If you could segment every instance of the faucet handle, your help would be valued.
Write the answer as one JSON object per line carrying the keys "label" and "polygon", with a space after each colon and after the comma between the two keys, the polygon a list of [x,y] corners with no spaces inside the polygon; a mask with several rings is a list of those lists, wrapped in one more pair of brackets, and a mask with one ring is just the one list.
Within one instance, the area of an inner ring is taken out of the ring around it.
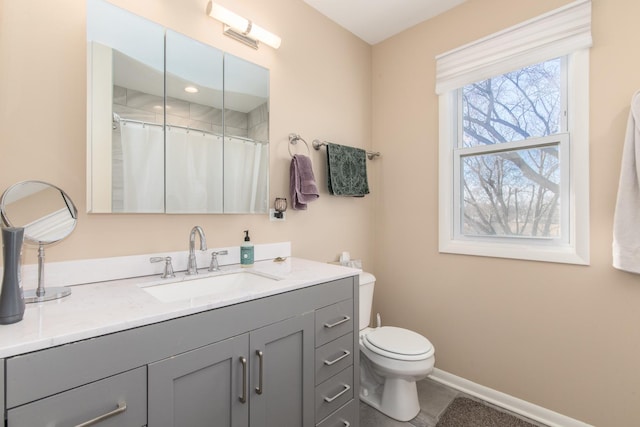
{"label": "faucet handle", "polygon": [[165,257],[151,257],[150,260],[151,263],[161,262],[163,261],[165,262],[165,266],[163,274],[162,273],[161,278],[171,278],[175,277],[175,275],[172,264],[172,258],[169,256]]}
{"label": "faucet handle", "polygon": [[228,251],[226,250],[222,250],[224,251],[213,251],[211,254],[211,262],[208,271],[212,272],[216,271],[220,271],[219,265],[217,257],[219,255],[227,255]]}

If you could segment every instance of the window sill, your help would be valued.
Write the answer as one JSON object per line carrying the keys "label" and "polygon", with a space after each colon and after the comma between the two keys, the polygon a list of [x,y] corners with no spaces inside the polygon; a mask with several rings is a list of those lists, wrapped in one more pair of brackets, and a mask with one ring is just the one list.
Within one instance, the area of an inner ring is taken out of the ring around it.
{"label": "window sill", "polygon": [[527,244],[486,242],[453,240],[449,239],[445,241],[441,239],[439,247],[439,253],[445,253],[492,257],[537,261],[583,265],[590,265],[588,249],[580,248],[570,245],[556,245],[552,246],[546,245],[535,246]]}

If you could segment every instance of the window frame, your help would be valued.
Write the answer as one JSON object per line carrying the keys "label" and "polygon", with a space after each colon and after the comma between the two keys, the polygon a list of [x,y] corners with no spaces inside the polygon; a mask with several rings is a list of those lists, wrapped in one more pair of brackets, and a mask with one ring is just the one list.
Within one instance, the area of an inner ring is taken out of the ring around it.
{"label": "window frame", "polygon": [[448,253],[589,265],[589,59],[589,48],[582,48],[566,55],[567,96],[566,105],[567,109],[566,126],[568,141],[560,146],[561,150],[565,150],[565,155],[561,157],[562,179],[563,185],[569,185],[564,198],[568,211],[568,224],[565,238],[544,241],[534,238],[473,237],[461,236],[456,230],[456,218],[460,218],[460,202],[456,203],[456,172],[459,172],[459,163],[456,165],[456,154],[460,130],[458,123],[460,105],[458,98],[459,87],[442,92],[439,96],[439,252]]}

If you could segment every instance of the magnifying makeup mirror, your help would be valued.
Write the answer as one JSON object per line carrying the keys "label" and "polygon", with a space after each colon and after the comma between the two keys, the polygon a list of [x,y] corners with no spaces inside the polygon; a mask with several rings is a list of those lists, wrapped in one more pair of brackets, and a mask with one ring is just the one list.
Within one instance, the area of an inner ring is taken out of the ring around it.
{"label": "magnifying makeup mirror", "polygon": [[45,289],[44,282],[44,272],[45,246],[59,242],[68,236],[75,228],[77,221],[77,209],[68,195],[62,190],[56,186],[42,181],[24,181],[13,185],[5,191],[0,199],[0,215],[4,224],[10,227],[24,227],[24,242],[38,245],[38,284],[37,289],[25,290],[24,295],[25,303],[42,302],[61,298],[70,295],[71,291],[69,287],[54,287]]}

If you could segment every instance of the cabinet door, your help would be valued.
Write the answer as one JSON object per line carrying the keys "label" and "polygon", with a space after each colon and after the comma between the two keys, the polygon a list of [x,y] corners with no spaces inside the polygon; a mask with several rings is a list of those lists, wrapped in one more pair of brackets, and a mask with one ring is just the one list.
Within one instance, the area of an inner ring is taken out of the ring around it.
{"label": "cabinet door", "polygon": [[250,350],[252,354],[250,419],[251,427],[310,427],[314,425],[314,313],[312,312],[276,323],[251,332],[250,337]]}
{"label": "cabinet door", "polygon": [[[219,342],[148,365],[148,415],[148,427],[182,427],[223,426],[236,427],[248,426],[248,398],[246,389],[248,370],[248,333]],[[242,399],[244,389],[246,399]]]}

